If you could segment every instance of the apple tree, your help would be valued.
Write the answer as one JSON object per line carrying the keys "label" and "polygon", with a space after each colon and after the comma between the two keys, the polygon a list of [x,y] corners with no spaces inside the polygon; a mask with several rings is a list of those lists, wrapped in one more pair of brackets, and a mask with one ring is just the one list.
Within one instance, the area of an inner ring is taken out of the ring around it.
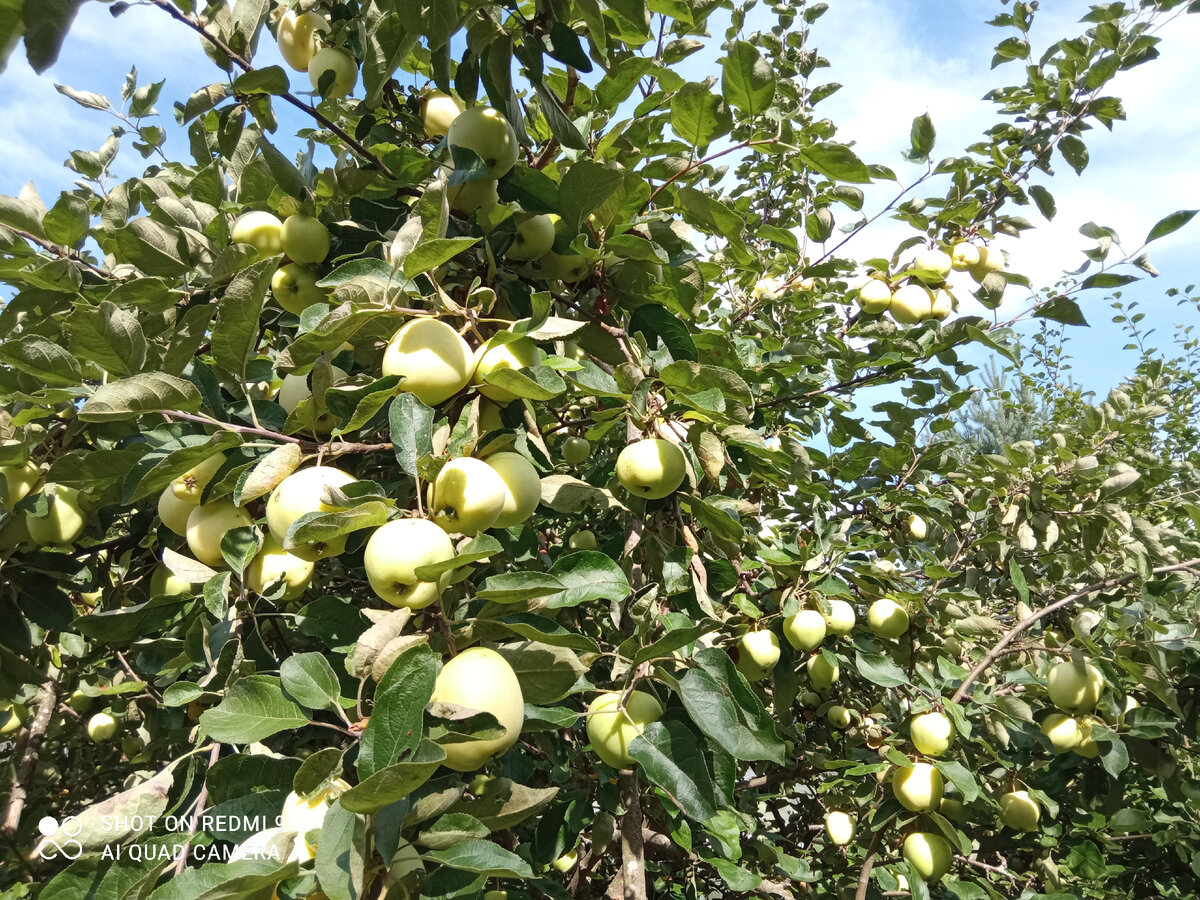
{"label": "apple tree", "polygon": [[[863,158],[828,117],[821,3],[628,0],[310,2],[143,0],[213,61],[167,117],[154,110],[164,85],[127,78],[119,102],[85,87],[58,86],[66,98],[120,123],[100,149],[69,152],[77,186],[57,197],[0,197],[0,395],[0,658],[3,897],[275,898],[529,897],[1186,898],[1200,876],[1198,497],[1195,339],[1183,332],[1177,357],[1146,348],[1126,286],[1154,273],[1145,246],[1187,225],[1195,211],[1169,211],[1132,253],[1099,224],[1083,270],[1048,289],[1009,269],[1003,249],[1055,214],[1055,169],[1087,175],[1089,130],[1121,125],[1120,73],[1155,60],[1160,33],[1197,5],[1177,0],[1092,5],[1075,35],[1034,47],[1036,3],[1014,0],[995,15],[995,125],[948,157],[927,114],[913,119],[899,170]],[[1135,371],[1100,403],[1062,384],[1063,336],[1108,292],[1144,353]],[[1023,439],[973,451],[956,431],[981,348],[1013,363],[1043,412]],[[39,72],[55,61],[77,3],[0,0],[0,48],[23,47]],[[901,236],[887,255],[867,259],[860,234],[889,224]],[[145,159],[141,177],[114,178],[117,154]],[[1194,294],[1169,292],[1194,313]]]}

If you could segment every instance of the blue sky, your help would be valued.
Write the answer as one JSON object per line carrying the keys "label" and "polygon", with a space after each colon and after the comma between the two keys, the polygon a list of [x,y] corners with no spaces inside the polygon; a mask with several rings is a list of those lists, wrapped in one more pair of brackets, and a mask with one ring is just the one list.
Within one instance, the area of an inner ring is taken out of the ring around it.
{"label": "blue sky", "polygon": [[[988,88],[1019,78],[1015,64],[989,71],[992,47],[1005,33],[982,24],[1005,6],[990,0],[835,0],[814,34],[814,43],[833,64],[814,78],[843,83],[843,89],[820,108],[840,126],[839,138],[854,141],[862,158],[891,165],[904,181],[918,171],[901,159],[912,117],[928,110],[939,132],[935,156],[955,155],[991,122],[990,105],[980,99]],[[1200,207],[1200,168],[1193,163],[1200,140],[1200,104],[1194,93],[1200,78],[1200,15],[1176,21],[1163,32],[1162,59],[1120,76],[1111,91],[1125,99],[1129,119],[1112,132],[1094,131],[1087,136],[1092,163],[1080,179],[1064,165],[1051,185],[1060,209],[1054,223],[1047,223],[1033,210],[1022,211],[1039,227],[1021,240],[1005,242],[1013,267],[1043,286],[1078,265],[1089,242],[1077,230],[1087,220],[1115,227],[1132,249],[1159,218],[1179,208]],[[0,136],[0,193],[14,194],[31,178],[48,204],[72,183],[72,173],[61,166],[70,149],[98,149],[117,120],[80,108],[54,90],[54,81],[117,98],[129,65],[137,65],[141,83],[167,79],[158,107],[169,130],[168,156],[186,156],[185,134],[173,126],[172,103],[220,76],[192,33],[154,8],[134,6],[115,21],[104,4],[84,3],[57,65],[42,78],[31,73],[19,50],[0,79],[0,118],[9,125]],[[1158,347],[1166,346],[1173,325],[1192,314],[1164,296],[1165,288],[1200,282],[1200,219],[1157,246],[1151,255],[1162,276],[1126,288],[1125,298],[1141,300]],[[1136,363],[1100,292],[1083,301],[1092,328],[1073,331],[1074,377],[1102,395]],[[1058,0],[1040,15],[1034,35],[1035,53],[1049,40],[1077,32],[1086,3]],[[858,258],[887,254],[908,232],[907,227],[881,221],[846,248]],[[139,173],[146,163],[127,145],[114,168],[120,178]],[[714,55],[690,59],[688,77],[699,78],[713,71]],[[254,62],[259,66],[280,63],[273,41],[267,35]],[[867,211],[882,205],[895,187],[885,184],[868,192]],[[308,121],[281,106],[281,133]],[[1001,315],[1021,310],[1021,291],[1012,288]],[[307,75],[293,72],[294,89],[307,90]],[[719,38],[726,22],[714,18],[712,32]]]}

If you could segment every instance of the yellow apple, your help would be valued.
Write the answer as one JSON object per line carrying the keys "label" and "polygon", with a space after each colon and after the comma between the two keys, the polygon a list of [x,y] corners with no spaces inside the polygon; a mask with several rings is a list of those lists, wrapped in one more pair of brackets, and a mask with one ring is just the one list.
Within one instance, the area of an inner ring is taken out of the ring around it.
{"label": "yellow apple", "polygon": [[839,705],[832,705],[825,713],[830,724],[839,729],[846,729],[852,724],[852,716],[850,710],[843,706]]}
{"label": "yellow apple", "polygon": [[289,263],[276,271],[272,278],[271,285],[272,295],[282,308],[291,313],[299,315],[312,304],[322,302],[326,299],[327,293],[317,285],[317,276],[308,269],[296,263]]}
{"label": "yellow apple", "polygon": [[913,261],[912,268],[917,271],[916,278],[926,284],[939,284],[945,281],[951,270],[953,262],[951,256],[941,249],[930,249],[922,252]]}
{"label": "yellow apple", "polygon": [[597,546],[597,540],[594,532],[588,529],[583,529],[572,534],[568,540],[568,548],[575,551],[594,550]]}
{"label": "yellow apple", "polygon": [[396,390],[415,394],[427,406],[436,406],[461,391],[470,380],[474,370],[475,360],[469,345],[451,326],[436,318],[424,317],[411,320],[399,329],[386,346],[382,362],[382,374],[402,376],[403,380]]}
{"label": "yellow apple", "polygon": [[330,251],[330,235],[326,227],[315,217],[298,214],[287,217],[283,224],[281,234],[281,243],[284,252],[293,263],[306,264],[317,264],[324,261]]}
{"label": "yellow apple", "polygon": [[445,531],[427,519],[408,518],[390,521],[374,531],[367,543],[364,554],[364,568],[372,590],[382,599],[397,608],[422,609],[438,601],[449,578],[449,573],[434,581],[420,580],[415,573],[416,568],[444,561],[455,556],[453,544]]}
{"label": "yellow apple", "polygon": [[831,811],[826,816],[824,822],[825,832],[831,843],[837,846],[846,846],[853,838],[856,826],[855,820],[847,813],[840,811]]}
{"label": "yellow apple", "polygon": [[516,398],[515,394],[497,385],[486,382],[486,376],[502,369],[518,369],[535,367],[541,364],[543,356],[542,352],[532,340],[523,337],[503,344],[491,341],[481,346],[475,353],[476,365],[471,381],[479,387],[479,392],[498,404],[504,405]]}
{"label": "yellow apple", "polygon": [[507,257],[516,260],[537,260],[550,251],[555,239],[555,227],[550,215],[539,214],[528,216],[519,220],[516,226],[516,233],[512,244],[505,253]]}
{"label": "yellow apple", "polygon": [[573,436],[564,440],[561,449],[562,457],[565,462],[571,465],[576,465],[585,461],[590,456],[591,448],[590,442],[583,438]]}
{"label": "yellow apple", "polygon": [[616,465],[616,474],[622,485],[634,495],[648,499],[661,499],[676,491],[683,482],[686,474],[686,464],[683,452],[675,443],[661,439],[643,439],[627,445],[619,454]]}
{"label": "yellow apple", "polygon": [[887,639],[894,639],[905,633],[909,627],[909,616],[905,609],[895,601],[889,598],[882,598],[872,603],[868,610],[868,625],[877,636]]}
{"label": "yellow apple", "polygon": [[810,658],[806,664],[806,671],[812,687],[817,690],[826,690],[840,679],[840,666],[828,663],[822,654],[818,653]]}
{"label": "yellow apple", "polygon": [[944,788],[944,779],[940,771],[928,763],[918,762],[909,767],[899,767],[895,769],[891,781],[893,793],[904,807],[915,812],[930,812],[938,807],[942,799]]}
{"label": "yellow apple", "polygon": [[105,712],[101,712],[92,716],[87,722],[86,729],[89,738],[96,743],[106,741],[113,737],[117,729],[117,723],[111,715]]}
{"label": "yellow apple", "polygon": [[524,700],[517,676],[507,661],[495,651],[480,647],[473,647],[455,656],[443,666],[435,681],[432,701],[448,703],[492,714],[506,732],[497,738],[443,744],[448,757],[443,765],[460,772],[474,771],[490,759],[503,753],[517,741],[524,721]]}
{"label": "yellow apple", "polygon": [[943,816],[954,821],[966,821],[966,809],[962,800],[944,796],[938,808],[938,812]]}
{"label": "yellow apple", "polygon": [[5,491],[0,503],[0,509],[10,510],[29,493],[41,477],[41,469],[32,462],[28,462],[21,466],[0,466],[0,476],[3,480]]}
{"label": "yellow apple", "polygon": [[269,257],[282,253],[282,222],[270,212],[262,211],[251,211],[243,214],[235,220],[231,234],[231,240],[235,243],[244,243],[253,246],[262,257]]}
{"label": "yellow apple", "polygon": [[949,317],[953,311],[955,303],[953,295],[949,291],[944,288],[939,288],[934,291],[933,302],[930,317],[938,321],[943,321]]}
{"label": "yellow apple", "polygon": [[848,634],[854,627],[856,623],[856,615],[853,607],[849,602],[839,599],[833,599],[829,601],[831,611],[825,615],[826,628],[828,633],[839,635]]}
{"label": "yellow apple", "polygon": [[504,509],[508,491],[504,481],[496,470],[480,459],[461,457],[448,461],[438,473],[432,486],[430,507],[433,521],[447,532],[474,535],[493,526]]}
{"label": "yellow apple", "polygon": [[345,51],[335,47],[326,47],[316,52],[311,59],[308,68],[309,79],[314,91],[320,91],[320,83],[326,72],[333,72],[333,81],[322,96],[335,98],[348,96],[355,88],[358,78],[358,68],[355,59]]}
{"label": "yellow apple", "polygon": [[892,300],[893,293],[887,281],[876,278],[871,278],[857,291],[857,302],[861,309],[868,314],[878,314],[887,310]]}
{"label": "yellow apple", "polygon": [[1062,753],[1072,750],[1079,746],[1083,739],[1083,734],[1079,722],[1073,717],[1060,713],[1055,713],[1048,716],[1042,723],[1041,731],[1050,741],[1055,752]]}
{"label": "yellow apple", "polygon": [[1016,790],[1004,794],[999,798],[1000,818],[1003,824],[1017,831],[1030,831],[1037,828],[1040,818],[1040,805],[1024,790]]}
{"label": "yellow apple", "polygon": [[169,530],[182,537],[186,537],[186,529],[188,517],[198,504],[177,497],[171,485],[168,485],[160,495],[157,506],[158,514],[163,523]]}
{"label": "yellow apple", "polygon": [[541,271],[546,278],[554,280],[559,280],[565,283],[576,283],[587,277],[591,272],[591,266],[585,257],[579,254],[558,254],[552,251],[542,257],[539,262]]}
{"label": "yellow apple", "polygon": [[173,479],[169,486],[176,497],[193,505],[199,505],[205,488],[225,461],[224,454],[218,453],[207,458],[197,465]]}
{"label": "yellow apple", "polygon": [[297,833],[297,842],[307,843],[306,837],[307,833],[321,828],[327,811],[332,804],[350,785],[342,779],[335,779],[323,789],[308,796],[302,796],[293,791],[286,797],[279,816],[280,828],[285,831],[293,831]]}
{"label": "yellow apple", "polygon": [[472,150],[484,161],[492,178],[501,178],[510,171],[515,164],[519,153],[519,144],[512,126],[500,112],[488,107],[476,106],[464,111],[456,117],[450,126],[447,135],[447,144]]}
{"label": "yellow apple", "polygon": [[1078,720],[1080,742],[1072,749],[1077,755],[1087,758],[1097,758],[1100,753],[1099,745],[1092,737],[1093,719],[1085,717]]}
{"label": "yellow apple", "polygon": [[563,854],[552,862],[552,867],[560,872],[565,873],[571,870],[578,863],[578,853],[577,849],[573,848]]}
{"label": "yellow apple", "polygon": [[154,570],[151,576],[149,592],[151,596],[175,596],[183,594],[192,594],[194,589],[191,583],[176,575],[164,565],[159,564]]}
{"label": "yellow apple", "polygon": [[67,698],[65,702],[67,706],[79,713],[86,713],[91,709],[95,698],[88,695],[81,690],[75,689]]}
{"label": "yellow apple", "polygon": [[635,690],[630,693],[623,711],[617,708],[623,693],[610,692],[599,695],[589,705],[586,721],[586,732],[593,749],[603,762],[615,769],[625,769],[634,767],[637,763],[628,753],[629,744],[644,732],[645,727],[662,717],[663,709],[658,700],[651,694]]}
{"label": "yellow apple", "polygon": [[917,541],[923,541],[927,535],[928,531],[927,524],[923,518],[918,515],[914,514],[908,517],[907,522],[907,529],[910,539]]}
{"label": "yellow apple", "polygon": [[[290,415],[304,401],[312,397],[312,391],[308,376],[293,374],[284,377],[274,400]],[[313,434],[326,434],[333,428],[337,420],[328,410],[318,415],[315,408],[310,406],[308,410],[310,421],[305,422]],[[350,375],[337,366],[330,366],[331,385],[336,385],[348,379]]]}
{"label": "yellow apple", "polygon": [[423,94],[420,101],[420,113],[425,134],[429,139],[435,139],[447,134],[452,123],[463,112],[463,105],[456,97],[437,90],[430,90]]}
{"label": "yellow apple", "polygon": [[313,12],[298,14],[293,10],[289,10],[282,16],[277,27],[276,38],[280,52],[285,62],[296,71],[307,71],[310,61],[317,51],[316,33],[329,31],[329,24],[320,14]]}
{"label": "yellow apple", "polygon": [[48,485],[44,488],[49,504],[49,511],[46,517],[38,518],[27,515],[26,525],[30,537],[33,542],[40,545],[57,545],[73,543],[83,532],[86,520],[78,502],[79,493],[77,489],[63,485]]}
{"label": "yellow apple", "polygon": [[916,324],[932,315],[933,299],[932,292],[923,284],[913,281],[897,289],[894,293],[888,309],[895,320],[902,324]]}
{"label": "yellow apple", "polygon": [[996,272],[1003,272],[1005,268],[1005,261],[1002,251],[997,248],[984,246],[978,246],[979,259],[977,263],[967,269],[970,275],[977,283],[981,283],[990,274]]}
{"label": "yellow apple", "polygon": [[484,461],[494,469],[505,484],[505,498],[503,510],[491,527],[506,528],[521,524],[529,520],[539,504],[541,496],[541,479],[535,467],[523,456],[514,452],[500,452],[488,456]]}
{"label": "yellow apple", "polygon": [[[266,506],[266,518],[270,533],[283,543],[291,526],[304,515],[316,512],[327,513],[341,509],[328,503],[327,488],[343,488],[357,480],[346,472],[331,466],[315,466],[297,471],[287,477],[272,491]],[[344,550],[346,538],[344,534],[325,543],[304,544],[291,548],[290,553],[309,562],[338,555]]]}
{"label": "yellow apple", "polygon": [[827,625],[823,614],[815,610],[807,609],[785,618],[783,628],[785,638],[794,648],[802,650],[813,650],[821,644],[825,637],[827,629]]}
{"label": "yellow apple", "polygon": [[1069,713],[1084,712],[1092,710],[1099,701],[1104,687],[1103,675],[1087,661],[1064,660],[1054,665],[1048,675],[1047,682],[1050,699],[1059,709]]}
{"label": "yellow apple", "polygon": [[246,584],[256,593],[264,595],[271,586],[280,581],[284,584],[283,600],[293,600],[303,595],[311,580],[314,570],[314,563],[284,550],[278,539],[272,533],[264,536],[263,545],[246,570]]}
{"label": "yellow apple", "polygon": [[253,521],[249,511],[237,506],[227,497],[202,506],[195,507],[188,518],[186,533],[188,545],[195,558],[207,565],[215,567],[225,565],[221,551],[222,538],[230,531],[242,527],[252,527]]}
{"label": "yellow apple", "polygon": [[921,876],[927,882],[937,882],[948,872],[952,864],[953,856],[951,847],[944,837],[938,834],[923,832],[912,832],[905,838],[902,850],[903,857]]}
{"label": "yellow apple", "polygon": [[488,211],[499,203],[497,179],[484,178],[469,181],[450,187],[447,192],[447,200],[451,209],[464,217],[469,217],[477,210]]}
{"label": "yellow apple", "polygon": [[961,241],[954,244],[951,250],[952,268],[956,271],[967,271],[979,263],[980,259],[980,247],[969,241]]}
{"label": "yellow apple", "polygon": [[508,900],[508,895],[507,891],[501,890],[492,890],[484,892],[484,900]]}
{"label": "yellow apple", "polygon": [[930,756],[942,756],[953,743],[955,736],[955,729],[949,717],[942,712],[930,711],[914,717],[910,724],[910,733],[912,741],[918,752]]}
{"label": "yellow apple", "polygon": [[746,679],[753,682],[763,680],[771,674],[780,659],[781,651],[779,640],[773,632],[766,629],[746,633],[738,642],[738,656],[736,667]]}
{"label": "yellow apple", "polygon": [[10,515],[8,519],[0,529],[0,552],[6,552],[14,550],[31,540],[28,529],[26,515],[17,513]]}

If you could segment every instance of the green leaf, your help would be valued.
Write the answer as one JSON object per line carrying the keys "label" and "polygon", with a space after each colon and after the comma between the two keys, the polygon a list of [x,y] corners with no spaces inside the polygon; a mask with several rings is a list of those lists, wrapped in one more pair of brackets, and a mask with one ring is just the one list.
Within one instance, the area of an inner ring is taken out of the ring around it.
{"label": "green leaf", "polygon": [[374,709],[363,735],[357,765],[360,777],[366,779],[392,765],[403,755],[415,750],[421,742],[424,710],[432,695],[436,671],[435,655],[428,645],[421,644],[409,648],[394,660],[376,689]]}
{"label": "green leaf", "polygon": [[1190,222],[1200,210],[1179,210],[1160,220],[1149,232],[1144,243],[1148,243],[1175,232]]}
{"label": "green leaf", "polygon": [[1082,174],[1083,169],[1089,164],[1089,153],[1085,144],[1081,139],[1073,135],[1064,135],[1059,144],[1059,150],[1063,157],[1077,174]]}
{"label": "green leaf", "polygon": [[686,325],[663,306],[656,304],[646,304],[635,309],[630,321],[629,329],[630,333],[643,332],[652,348],[656,348],[660,339],[670,351],[675,360],[698,360],[699,356],[696,346]]}
{"label": "green leaf", "polygon": [[533,871],[524,859],[492,842],[484,840],[468,840],[445,849],[432,851],[425,855],[427,859],[451,868],[470,872],[495,878],[533,878]]}
{"label": "green leaf", "polygon": [[909,678],[889,657],[881,654],[859,652],[856,656],[856,667],[859,673],[868,680],[883,687],[894,687],[909,684]]}
{"label": "green leaf", "polygon": [[259,322],[272,276],[279,266],[274,258],[259,261],[235,275],[217,306],[217,319],[212,329],[211,342],[212,354],[217,365],[240,380],[244,380],[246,364],[259,339]]}
{"label": "green leaf", "polygon": [[[82,376],[79,363],[70,352],[52,341],[33,335],[23,335],[0,342],[0,361],[30,376],[38,379],[48,386],[71,386],[79,384]],[[101,386],[96,393],[105,389]]]}
{"label": "green leaf", "polygon": [[24,33],[26,53],[30,65],[38,74],[42,74],[56,62],[64,39],[83,0],[38,0],[31,2],[27,1],[24,6]]}
{"label": "green leaf", "polygon": [[1080,289],[1104,288],[1102,289],[1121,287],[1130,283],[1140,280],[1137,276],[1116,274],[1115,273],[1101,272],[1086,278],[1080,285]]}
{"label": "green leaf", "polygon": [[911,161],[916,162],[928,159],[935,143],[936,131],[928,112],[914,118],[910,130],[910,149],[905,156]]}
{"label": "green leaf", "polygon": [[536,705],[548,705],[565,697],[587,669],[571,649],[535,641],[524,641],[519,643],[499,645],[496,650],[510,665],[517,676],[525,702]]}
{"label": "green leaf", "polygon": [[411,278],[434,269],[441,265],[478,242],[479,238],[467,237],[443,238],[425,241],[419,244],[409,253],[404,262],[404,272],[407,278]]}
{"label": "green leaf", "polygon": [[855,183],[868,183],[872,180],[869,169],[854,153],[848,146],[834,143],[824,143],[801,150],[798,155],[805,164],[831,180]]}
{"label": "green leaf", "polygon": [[314,709],[330,709],[338,707],[341,691],[337,676],[324,654],[315,651],[293,655],[285,659],[279,670],[283,688],[290,697],[306,707]]}
{"label": "green leaf", "polygon": [[732,117],[724,100],[711,92],[707,85],[700,83],[688,82],[679,89],[671,103],[670,120],[672,128],[680,138],[696,148],[704,148],[714,140],[729,133],[732,128]]}
{"label": "green leaf", "polygon": [[307,544],[323,544],[356,531],[380,526],[387,521],[391,506],[383,501],[374,500],[330,512],[317,512],[305,514],[290,527],[282,542],[285,549]]}
{"label": "green leaf", "polygon": [[980,791],[979,786],[975,778],[967,768],[960,763],[954,760],[939,759],[934,761],[937,769],[944,775],[945,779],[957,787],[965,803],[972,803],[979,795]]}
{"label": "green leaf", "polygon": [[233,93],[244,95],[253,94],[272,94],[277,95],[286,93],[289,89],[289,80],[287,74],[281,66],[270,66],[263,68],[256,68],[237,77],[233,82]]}
{"label": "green leaf", "polygon": [[647,726],[643,733],[630,742],[629,753],[643,768],[648,779],[667,794],[685,815],[696,821],[703,821],[712,817],[717,809],[716,791],[702,751],[703,742],[698,735],[681,722],[670,720],[655,722]]}
{"label": "green leaf", "polygon": [[554,370],[546,366],[537,366],[524,369],[498,368],[486,374],[486,383],[498,386],[518,397],[542,402],[550,400],[562,394],[566,389],[566,383]]}
{"label": "green leaf", "polygon": [[507,573],[490,577],[478,593],[478,597],[501,603],[513,603],[536,598],[546,598],[548,609],[572,607],[598,599],[617,601],[624,599],[629,593],[628,580],[619,565],[605,554],[595,551],[581,551],[560,557],[548,573],[530,572]]}
{"label": "green leaf", "polygon": [[623,180],[622,173],[586,159],[574,163],[564,177],[558,191],[559,211],[563,220],[563,226],[571,236],[581,230],[589,215],[602,205],[616,190]]}
{"label": "green leaf", "polygon": [[427,406],[411,393],[401,393],[393,401],[389,411],[389,426],[395,455],[401,469],[407,474],[414,477],[418,474],[418,460],[433,453],[432,440],[433,409]]}
{"label": "green leaf", "polygon": [[99,307],[93,310],[79,310],[66,322],[71,335],[71,349],[78,355],[95,363],[110,373],[120,376],[128,376],[138,373],[145,363],[147,355],[147,343],[137,316],[107,301],[102,301]]}
{"label": "green leaf", "polygon": [[756,115],[766,110],[774,99],[776,87],[776,76],[773,68],[752,43],[740,40],[731,43],[722,67],[722,88],[724,96],[730,105],[750,115]]}
{"label": "green leaf", "polygon": [[1048,319],[1070,325],[1089,326],[1077,302],[1067,296],[1057,296],[1038,306],[1034,313],[1035,317]]}
{"label": "green leaf", "polygon": [[498,625],[522,637],[545,644],[586,652],[599,652],[599,645],[592,638],[564,628],[551,619],[531,613],[514,613],[499,619],[476,620],[479,625],[485,623]]}
{"label": "green leaf", "polygon": [[[383,767],[340,796],[340,802],[343,807],[356,813],[371,814],[407,796],[423,784],[439,768],[446,758],[444,749],[432,741],[420,739],[420,726],[418,723],[416,750],[410,759]],[[362,763],[360,758],[359,767],[361,773]]]}
{"label": "green leaf", "polygon": [[51,241],[69,247],[77,246],[87,235],[90,224],[90,211],[86,200],[77,194],[64,193],[42,219],[46,235]]}
{"label": "green leaf", "polygon": [[434,563],[416,567],[414,573],[418,579],[425,581],[435,581],[444,573],[473,563],[501,553],[503,549],[499,541],[490,535],[480,534],[473,538],[453,557]]}
{"label": "green leaf", "polygon": [[[767,760],[780,764],[785,763],[785,747],[772,729],[759,729],[746,721],[732,682],[742,680],[731,665],[725,673],[715,668],[690,668],[679,681],[678,693],[694,724],[706,735],[736,759],[751,761]],[[749,693],[743,683],[736,686],[739,693]]]}
{"label": "green leaf", "polygon": [[77,618],[72,626],[76,631],[101,643],[126,644],[139,636],[154,633],[181,614],[194,602],[192,597],[181,596],[177,597],[157,597],[141,604],[96,612]]}
{"label": "green leaf", "polygon": [[366,846],[366,820],[340,804],[332,804],[326,812],[321,825],[320,839],[317,846],[315,869],[322,891],[329,900],[357,900],[361,895],[363,873],[366,866],[363,856]]}
{"label": "green leaf", "polygon": [[297,704],[284,695],[280,679],[272,676],[252,675],[238,680],[228,691],[220,704],[205,711],[200,718],[201,729],[210,737],[220,742],[243,745],[257,742],[282,731],[296,729],[307,724],[308,718]]}
{"label": "green leaf", "polygon": [[451,813],[440,817],[428,828],[421,831],[417,839],[420,844],[435,850],[448,848],[467,840],[486,838],[490,833],[488,827],[475,817],[465,813]]}
{"label": "green leaf", "polygon": [[183,379],[161,373],[143,373],[127,379],[108,383],[97,388],[78,413],[80,420],[97,422],[131,418],[148,413],[176,410],[194,412],[199,410],[201,402],[200,394],[192,383]]}

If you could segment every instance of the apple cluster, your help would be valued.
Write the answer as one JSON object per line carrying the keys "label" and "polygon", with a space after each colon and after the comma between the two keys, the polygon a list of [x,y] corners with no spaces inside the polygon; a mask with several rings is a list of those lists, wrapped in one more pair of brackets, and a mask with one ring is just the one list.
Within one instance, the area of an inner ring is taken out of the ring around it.
{"label": "apple cluster", "polygon": [[863,312],[874,315],[887,312],[900,324],[917,324],[928,319],[943,321],[957,308],[957,301],[947,286],[951,271],[965,271],[979,284],[992,273],[1003,272],[1006,264],[1000,250],[972,241],[960,241],[947,250],[935,247],[918,254],[904,271],[891,278],[884,273],[876,273],[857,290],[856,299]]}

